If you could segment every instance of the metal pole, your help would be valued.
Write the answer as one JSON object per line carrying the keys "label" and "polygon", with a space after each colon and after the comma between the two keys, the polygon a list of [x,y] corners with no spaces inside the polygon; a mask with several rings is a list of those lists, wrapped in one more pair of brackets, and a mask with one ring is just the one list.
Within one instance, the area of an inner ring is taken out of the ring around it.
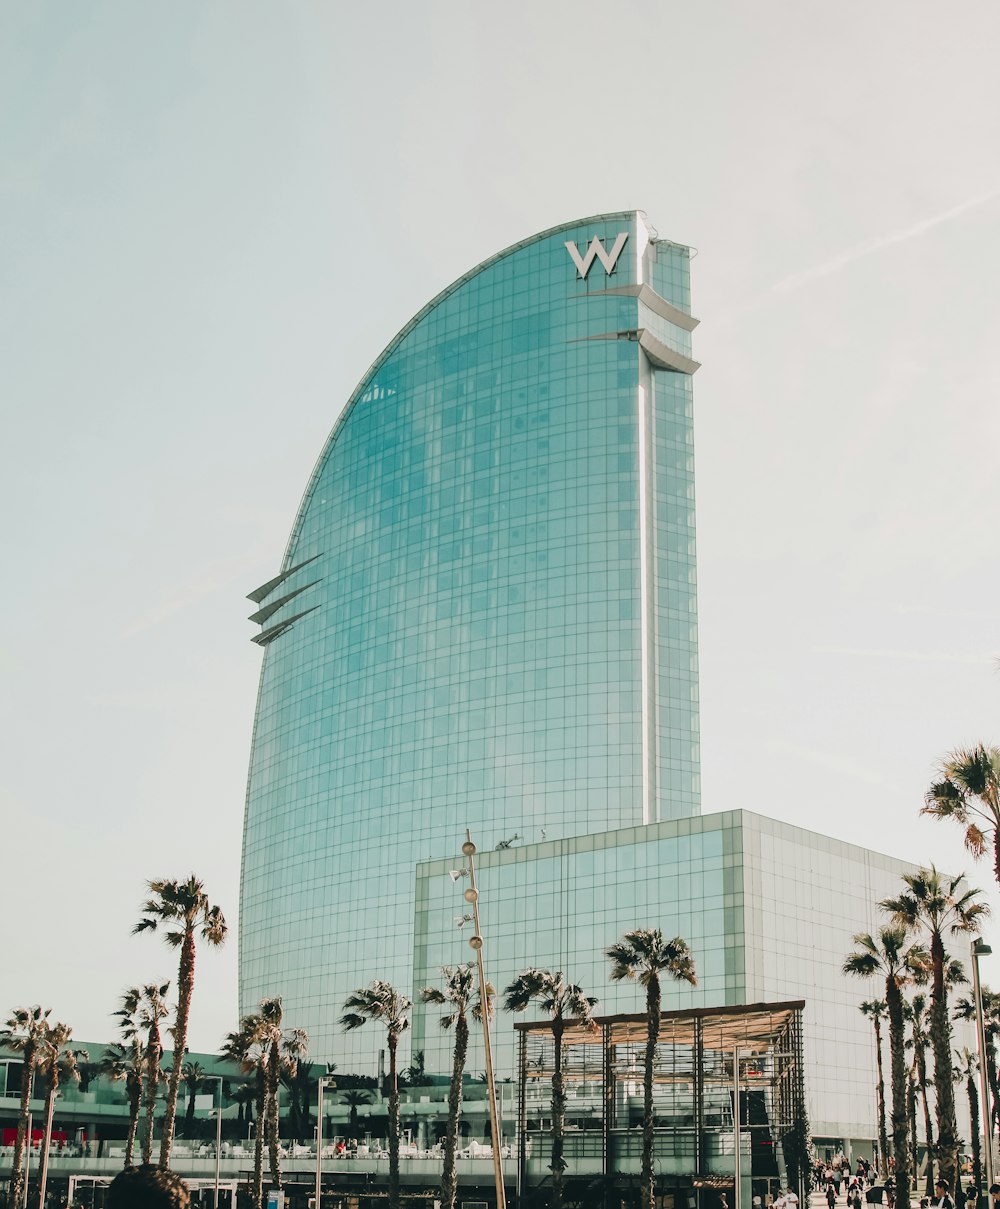
{"label": "metal pole", "polygon": [[471,838],[471,833],[467,828],[467,840],[461,848],[469,863],[470,889],[465,892],[466,899],[473,907],[475,934],[469,942],[476,953],[482,1011],[481,1015],[483,1027],[491,1133],[497,1204],[497,1209],[506,1209],[505,1190],[499,1136],[496,1094],[489,1024],[489,1003],[482,951],[483,947],[478,908],[478,891],[475,880],[474,857],[477,849]]}
{"label": "metal pole", "polygon": [[221,1080],[220,1082],[220,1103],[216,1111],[217,1115],[215,1170],[214,1203],[214,1209],[218,1209],[219,1201],[220,1168],[221,1154],[222,1113],[221,1098]]}
{"label": "metal pole", "polygon": [[315,1199],[315,1209],[321,1209],[322,1165],[324,1092],[326,1084],[326,1079],[321,1077],[318,1080],[317,1107],[316,1176]]}
{"label": "metal pole", "polygon": [[979,965],[979,957],[993,951],[977,937],[971,944],[971,958],[976,1014],[977,1038],[979,1057],[979,1071],[981,1095],[981,1113],[983,1120],[983,1144],[985,1164],[985,1182],[987,1191],[994,1183],[993,1163],[992,1114],[990,1110],[989,1089],[986,1065],[986,1047]]}
{"label": "metal pole", "polygon": [[734,1108],[733,1112],[734,1122],[733,1134],[734,1138],[734,1209],[741,1209],[741,1179],[740,1126],[739,1096],[740,1090],[739,1067],[739,1048],[735,1047],[733,1051],[733,1082]]}
{"label": "metal pole", "polygon": [[32,1115],[29,1111],[27,1115],[27,1141],[25,1161],[24,1190],[23,1203],[24,1209],[27,1209],[28,1201],[28,1186],[30,1174],[31,1144],[32,1120]]}

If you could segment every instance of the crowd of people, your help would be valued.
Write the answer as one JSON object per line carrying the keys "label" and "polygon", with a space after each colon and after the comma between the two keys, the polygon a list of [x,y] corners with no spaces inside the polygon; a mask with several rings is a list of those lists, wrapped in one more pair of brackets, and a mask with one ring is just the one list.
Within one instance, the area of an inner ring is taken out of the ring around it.
{"label": "crowd of people", "polygon": [[[878,1173],[867,1159],[859,1158],[854,1168],[845,1156],[839,1155],[827,1162],[817,1162],[814,1167],[815,1185],[824,1194],[829,1209],[834,1209],[842,1193],[848,1209],[859,1209],[872,1204],[885,1205],[890,1209],[895,1208],[895,1182],[893,1172],[893,1159],[889,1159],[889,1171],[884,1180],[880,1180]],[[965,1189],[960,1189],[957,1203],[944,1182],[939,1180],[935,1182],[934,1197],[920,1197],[920,1209],[1000,1209],[1000,1184],[992,1184],[987,1198],[978,1187],[971,1180]]]}

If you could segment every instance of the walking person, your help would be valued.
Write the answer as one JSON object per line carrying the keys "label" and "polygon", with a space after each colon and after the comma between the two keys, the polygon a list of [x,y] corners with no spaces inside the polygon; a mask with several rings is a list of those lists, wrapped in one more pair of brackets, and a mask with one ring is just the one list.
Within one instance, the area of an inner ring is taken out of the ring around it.
{"label": "walking person", "polygon": [[947,1184],[943,1180],[939,1179],[935,1181],[935,1194],[930,1203],[932,1209],[955,1209],[954,1201],[949,1193]]}

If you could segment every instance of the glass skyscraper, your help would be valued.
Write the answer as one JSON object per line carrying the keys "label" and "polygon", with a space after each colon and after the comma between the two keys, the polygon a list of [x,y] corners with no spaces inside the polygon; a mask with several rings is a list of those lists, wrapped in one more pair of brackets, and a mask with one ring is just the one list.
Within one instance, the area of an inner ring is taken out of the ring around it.
{"label": "glass skyscraper", "polygon": [[254,594],[264,654],[249,778],[241,898],[241,1002],[245,1008],[280,982],[289,1014],[310,1029],[314,1046],[337,1057],[364,1043],[333,1028],[346,993],[375,974],[408,987],[413,975],[414,863],[453,853],[469,826],[481,846],[580,835],[692,815],[699,810],[696,603],[694,529],[689,249],[658,238],[640,213],[630,211],[567,224],[526,240],[485,262],[433,299],[387,347],[347,402],[309,482],[279,574]]}
{"label": "glass skyscraper", "polygon": [[[626,211],[567,224],[518,243],[467,274],[432,300],[389,344],[346,403],[309,481],[280,570],[251,595],[264,654],[253,741],[244,833],[240,931],[240,1010],[280,993],[289,1023],[309,1030],[313,1057],[374,1075],[385,1037],[375,1028],[346,1033],[336,1025],[348,993],[381,977],[415,999],[443,965],[469,960],[462,884],[451,881],[467,826],[482,852],[480,875],[488,971],[499,988],[528,965],[564,970],[609,1012],[640,1011],[642,994],[631,984],[608,986],[604,949],[630,928],[655,927],[685,936],[694,951],[700,985],[667,990],[664,1006],[683,1008],[805,998],[807,1086],[815,1131],[840,1138],[873,1136],[870,1032],[839,969],[856,933],[877,927],[876,902],[895,891],[903,863],[741,811],[700,817],[691,336],[689,249],[658,237],[640,212]],[[417,1005],[411,1042],[431,1073],[445,1073],[451,1058],[434,1016]],[[505,1017],[495,1028],[498,1075],[513,1076],[513,1030]],[[483,1069],[473,1046],[468,1068]]]}

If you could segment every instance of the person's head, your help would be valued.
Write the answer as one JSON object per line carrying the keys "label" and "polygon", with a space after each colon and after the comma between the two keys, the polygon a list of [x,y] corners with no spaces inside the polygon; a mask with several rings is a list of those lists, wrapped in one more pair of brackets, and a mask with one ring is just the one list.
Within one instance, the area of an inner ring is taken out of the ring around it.
{"label": "person's head", "polygon": [[935,1191],[938,1197],[945,1195],[948,1191],[948,1187],[945,1181],[939,1179],[935,1181]]}
{"label": "person's head", "polygon": [[989,1189],[990,1196],[995,1199],[1000,1197],[1000,1184],[996,1183],[992,1183]]}
{"label": "person's head", "polygon": [[118,1174],[109,1186],[107,1204],[107,1209],[189,1209],[190,1197],[187,1187],[182,1179],[174,1173],[160,1169],[153,1165],[143,1165],[138,1167],[127,1168]]}

